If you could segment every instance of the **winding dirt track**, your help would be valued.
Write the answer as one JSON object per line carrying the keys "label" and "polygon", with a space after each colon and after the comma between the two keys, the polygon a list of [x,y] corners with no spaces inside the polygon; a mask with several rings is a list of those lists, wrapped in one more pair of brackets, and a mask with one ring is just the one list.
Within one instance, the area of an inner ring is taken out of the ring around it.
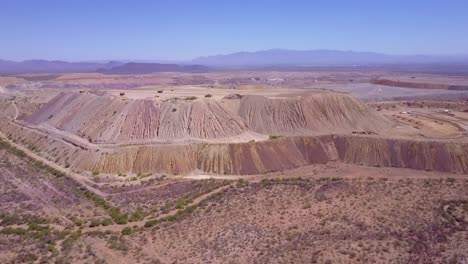
{"label": "winding dirt track", "polygon": [[28,149],[10,140],[0,131],[0,137],[16,148],[24,152],[28,156],[33,159],[41,162],[49,166],[66,174],[79,183],[84,186],[89,190],[98,195],[102,196],[106,196],[108,194],[94,187],[88,182],[88,177],[75,173],[68,169],[62,167],[53,162],[41,157]]}
{"label": "winding dirt track", "polygon": [[[104,232],[107,231],[120,232],[126,227],[143,227],[147,221],[151,220],[155,220],[159,221],[167,217],[176,215],[180,209],[173,209],[167,213],[157,216],[159,217],[148,216],[141,220],[132,222],[128,222],[127,224],[122,225],[114,224],[107,226],[86,227],[82,229],[83,232],[100,231]],[[202,195],[196,198],[190,203],[185,207],[196,206],[209,197],[225,190],[233,184],[229,184],[218,188],[212,191]]]}

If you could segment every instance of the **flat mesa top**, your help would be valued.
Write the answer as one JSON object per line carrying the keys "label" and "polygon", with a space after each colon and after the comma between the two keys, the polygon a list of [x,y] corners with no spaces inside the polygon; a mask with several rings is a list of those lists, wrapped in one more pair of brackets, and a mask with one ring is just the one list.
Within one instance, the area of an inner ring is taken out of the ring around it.
{"label": "flat mesa top", "polygon": [[402,75],[397,75],[381,76],[380,79],[402,82],[421,84],[419,83],[428,84],[452,85],[468,86],[468,77],[464,76],[443,76],[423,74],[406,74]]}
{"label": "flat mesa top", "polygon": [[328,93],[336,93],[334,92],[317,89],[301,89],[261,87],[250,87],[243,89],[211,88],[195,86],[184,86],[182,87],[146,87],[137,89],[125,90],[113,89],[105,90],[106,93],[117,96],[121,96],[130,99],[152,99],[157,98],[161,100],[176,98],[182,99],[187,98],[197,99],[208,98],[220,100],[226,96],[234,94],[245,95],[255,95],[264,96],[270,98],[276,98],[295,97],[303,95],[308,95]]}

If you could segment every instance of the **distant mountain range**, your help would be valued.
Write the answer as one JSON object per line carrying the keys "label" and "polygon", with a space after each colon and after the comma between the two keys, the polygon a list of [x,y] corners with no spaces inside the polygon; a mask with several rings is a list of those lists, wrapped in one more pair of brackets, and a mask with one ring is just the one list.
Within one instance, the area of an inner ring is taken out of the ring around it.
{"label": "distant mountain range", "polygon": [[191,61],[191,63],[213,66],[244,67],[261,66],[326,66],[373,65],[396,64],[416,64],[439,63],[468,63],[468,55],[454,56],[410,55],[392,55],[370,52],[339,51],[337,50],[298,50],[272,49],[263,51],[249,52],[239,52],[230,54],[202,57],[197,58]]}
{"label": "distant mountain range", "polygon": [[412,69],[428,69],[432,71],[444,67],[450,71],[457,70],[468,71],[468,55],[437,56],[431,55],[390,55],[378,53],[330,50],[307,50],[303,51],[297,50],[274,49],[254,52],[239,52],[230,54],[201,57],[188,61],[180,62],[179,64],[171,63],[123,62],[116,61],[102,62],[74,62],[39,60],[28,60],[20,62],[0,60],[0,74],[45,73],[90,72],[96,72],[108,74],[140,74],[160,72],[204,72],[219,69],[258,69],[301,70],[314,69],[314,67],[357,67],[361,68],[372,67],[383,69],[399,69],[403,68]]}
{"label": "distant mountain range", "polygon": [[185,65],[171,64],[149,63],[136,63],[130,62],[132,63],[126,63],[122,65],[110,68],[103,68],[96,71],[98,72],[108,74],[142,74],[160,72],[206,72],[210,70],[208,67],[200,65]]}
{"label": "distant mountain range", "polygon": [[140,63],[132,62],[124,63],[115,61],[98,63],[100,62],[72,62],[58,61],[36,60],[30,60],[19,62],[0,60],[0,74],[7,74],[40,73],[74,73],[95,72],[107,74],[141,74],[161,72],[204,72],[209,71],[208,67],[200,65],[186,65],[155,63]]}
{"label": "distant mountain range", "polygon": [[99,69],[106,68],[111,68],[120,65],[122,63],[114,61],[103,63],[75,62],[56,61],[40,60],[29,60],[18,62],[12,61],[0,60],[0,73],[7,74],[32,73],[56,73],[79,72],[93,72]]}

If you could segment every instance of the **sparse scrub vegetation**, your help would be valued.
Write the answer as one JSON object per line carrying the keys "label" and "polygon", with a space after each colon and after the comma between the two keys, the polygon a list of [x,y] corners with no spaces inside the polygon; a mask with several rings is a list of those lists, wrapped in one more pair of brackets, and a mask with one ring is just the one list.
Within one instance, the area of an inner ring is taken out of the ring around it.
{"label": "sparse scrub vegetation", "polygon": [[281,136],[274,135],[270,135],[269,138],[271,140],[273,140],[281,138]]}

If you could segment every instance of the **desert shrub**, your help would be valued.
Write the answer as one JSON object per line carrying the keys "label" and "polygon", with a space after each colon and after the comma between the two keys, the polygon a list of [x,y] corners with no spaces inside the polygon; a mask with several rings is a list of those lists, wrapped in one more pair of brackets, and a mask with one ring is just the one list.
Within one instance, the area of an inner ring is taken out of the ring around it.
{"label": "desert shrub", "polygon": [[109,242],[109,246],[110,248],[115,250],[126,251],[128,250],[128,246],[123,237],[118,237],[117,235],[113,235],[108,242]]}
{"label": "desert shrub", "polygon": [[101,222],[95,219],[93,219],[90,224],[90,227],[95,227],[100,225],[101,223]]}
{"label": "desert shrub", "polygon": [[57,253],[58,251],[55,247],[54,245],[50,244],[47,245],[47,250],[53,254]]}
{"label": "desert shrub", "polygon": [[22,217],[19,216],[15,214],[11,215],[10,215],[2,214],[4,215],[0,215],[1,223],[1,225],[5,225],[3,226],[9,225],[18,224],[22,222]]}
{"label": "desert shrub", "polygon": [[70,235],[70,239],[74,240],[78,239],[81,235],[81,230],[79,230],[72,232]]}
{"label": "desert shrub", "polygon": [[206,93],[205,98],[211,98],[213,96],[211,94],[207,94]]}
{"label": "desert shrub", "polygon": [[272,184],[272,182],[268,179],[262,179],[260,182],[261,185],[264,186],[268,186]]}
{"label": "desert shrub", "polygon": [[248,181],[244,179],[239,179],[236,184],[236,187],[240,188],[248,185]]}
{"label": "desert shrub", "polygon": [[114,208],[110,210],[110,215],[113,220],[116,224],[121,224],[119,225],[127,224],[128,222],[128,214],[122,214],[118,208]]}
{"label": "desert shrub", "polygon": [[183,198],[180,198],[176,203],[176,207],[177,209],[181,209],[185,207],[188,203],[188,201]]}
{"label": "desert shrub", "polygon": [[98,171],[93,171],[92,174],[94,176],[96,176],[100,174],[100,172]]}
{"label": "desert shrub", "polygon": [[0,234],[9,235],[13,234],[14,235],[26,235],[28,231],[26,229],[22,228],[15,228],[7,227],[0,230]]}
{"label": "desert shrub", "polygon": [[48,167],[47,171],[51,174],[59,178],[65,176],[65,172],[64,174],[63,172],[51,167]]}
{"label": "desert shrub", "polygon": [[195,96],[188,96],[190,97],[186,97],[185,100],[195,100],[198,98]]}
{"label": "desert shrub", "polygon": [[165,221],[172,222],[176,220],[177,220],[177,216],[175,215],[170,215],[166,217],[163,219]]}
{"label": "desert shrub", "polygon": [[150,220],[146,222],[145,222],[144,226],[145,228],[149,228],[154,226],[158,224],[158,221],[156,220]]}
{"label": "desert shrub", "polygon": [[75,223],[75,225],[80,227],[83,226],[83,220],[76,220]]}
{"label": "desert shrub", "polygon": [[112,219],[108,218],[107,218],[102,221],[102,225],[105,226],[112,225],[113,223]]}
{"label": "desert shrub", "polygon": [[143,219],[145,217],[145,213],[144,212],[141,208],[137,208],[137,210],[133,213],[132,213],[128,219],[128,221],[133,222],[133,221],[137,221]]}
{"label": "desert shrub", "polygon": [[123,236],[124,235],[128,235],[132,234],[132,230],[133,231],[131,227],[127,227],[123,228],[121,232]]}
{"label": "desert shrub", "polygon": [[281,136],[274,135],[270,135],[269,138],[271,140],[277,139],[281,137]]}

